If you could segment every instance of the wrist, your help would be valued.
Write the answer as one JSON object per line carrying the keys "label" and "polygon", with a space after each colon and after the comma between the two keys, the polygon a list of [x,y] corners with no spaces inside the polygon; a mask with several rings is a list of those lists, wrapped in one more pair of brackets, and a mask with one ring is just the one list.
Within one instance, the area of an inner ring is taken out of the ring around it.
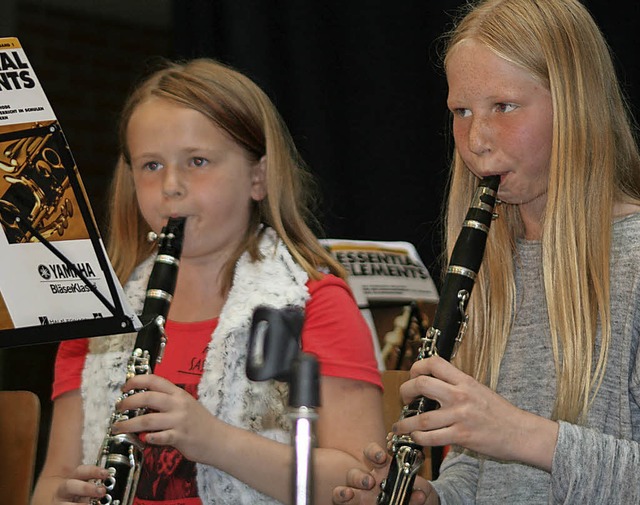
{"label": "wrist", "polygon": [[221,463],[233,450],[233,438],[228,432],[231,426],[212,415],[207,421],[205,435],[197,438],[197,446],[193,448],[195,452],[193,460],[199,463],[215,467],[219,467]]}
{"label": "wrist", "polygon": [[541,469],[547,472],[551,472],[552,464],[558,437],[559,426],[558,422],[526,412],[517,432],[512,448],[513,455],[510,459],[524,463]]}

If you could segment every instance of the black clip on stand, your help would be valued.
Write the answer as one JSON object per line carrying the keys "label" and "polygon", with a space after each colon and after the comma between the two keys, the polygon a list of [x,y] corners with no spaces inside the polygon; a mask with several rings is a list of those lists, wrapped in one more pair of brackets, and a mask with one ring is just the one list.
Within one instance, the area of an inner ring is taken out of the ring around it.
{"label": "black clip on stand", "polygon": [[296,307],[288,307],[281,309],[260,306],[254,310],[250,337],[246,371],[248,378],[255,381],[261,381],[273,379],[289,383],[289,416],[293,423],[292,442],[294,457],[292,484],[292,502],[296,505],[310,505],[313,501],[313,469],[312,450],[315,442],[314,424],[318,416],[315,409],[319,406],[319,367],[316,359],[313,355],[300,351],[300,335],[304,319],[303,309]]}

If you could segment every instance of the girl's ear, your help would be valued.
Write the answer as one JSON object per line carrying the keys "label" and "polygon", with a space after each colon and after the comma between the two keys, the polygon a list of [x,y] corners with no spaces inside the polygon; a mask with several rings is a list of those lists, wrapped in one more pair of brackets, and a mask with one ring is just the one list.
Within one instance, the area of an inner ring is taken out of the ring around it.
{"label": "girl's ear", "polygon": [[267,193],[266,175],[267,165],[266,154],[260,158],[260,159],[251,169],[251,178],[252,188],[251,195],[253,200],[260,201],[266,197]]}

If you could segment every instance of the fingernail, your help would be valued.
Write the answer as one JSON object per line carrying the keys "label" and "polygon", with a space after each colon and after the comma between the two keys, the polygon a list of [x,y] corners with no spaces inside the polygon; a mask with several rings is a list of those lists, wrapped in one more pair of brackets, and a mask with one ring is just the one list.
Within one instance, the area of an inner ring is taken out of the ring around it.
{"label": "fingernail", "polygon": [[369,480],[368,476],[365,476],[362,480],[362,485],[366,488],[370,487],[369,486]]}
{"label": "fingernail", "polygon": [[383,453],[382,451],[378,451],[375,455],[374,457],[376,462],[380,462],[381,461],[383,457]]}
{"label": "fingernail", "polygon": [[397,428],[395,424],[393,424],[391,429],[394,434],[397,433]]}

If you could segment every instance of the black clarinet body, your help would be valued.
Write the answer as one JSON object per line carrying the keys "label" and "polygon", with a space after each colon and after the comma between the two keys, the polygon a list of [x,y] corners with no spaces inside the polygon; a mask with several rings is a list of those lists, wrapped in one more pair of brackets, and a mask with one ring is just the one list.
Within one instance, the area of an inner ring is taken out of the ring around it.
{"label": "black clarinet body", "polygon": [[[137,334],[135,344],[127,366],[127,380],[137,375],[152,374],[155,364],[161,362],[167,339],[164,331],[165,323],[175,289],[184,233],[185,218],[169,218],[159,237],[151,232],[150,240],[158,240],[158,250],[148,283],[141,318],[142,326]],[[92,501],[92,505],[131,505],[134,499],[143,461],[144,443],[134,434],[112,434],[112,427],[114,423],[147,413],[145,408],[133,411],[113,412],[107,433],[101,447],[96,465],[108,469],[110,476],[103,482],[108,493],[101,499]],[[133,394],[139,391],[129,391],[123,397]]]}
{"label": "black clarinet body", "polygon": [[[417,357],[418,360],[438,355],[449,361],[453,358],[466,330],[468,319],[466,309],[484,254],[485,246],[497,199],[497,191],[500,180],[499,176],[492,176],[481,179],[465,218],[462,229],[454,245],[434,316],[432,325],[421,340],[422,344]],[[381,483],[381,490],[377,500],[378,505],[408,505],[416,476],[424,460],[423,448],[407,435],[394,436],[390,444],[392,456],[388,477]],[[402,410],[401,419],[410,417],[439,408],[437,401],[420,396]]]}

